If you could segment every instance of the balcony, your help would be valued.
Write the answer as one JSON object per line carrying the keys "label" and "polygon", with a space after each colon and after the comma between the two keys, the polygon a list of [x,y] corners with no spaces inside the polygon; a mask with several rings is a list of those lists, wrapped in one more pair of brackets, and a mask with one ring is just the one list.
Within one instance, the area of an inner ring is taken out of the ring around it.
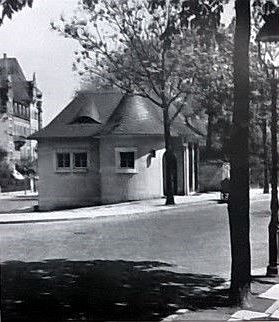
{"label": "balcony", "polygon": [[14,136],[13,141],[14,141],[15,149],[16,151],[20,151],[20,149],[26,142],[26,138],[22,136]]}

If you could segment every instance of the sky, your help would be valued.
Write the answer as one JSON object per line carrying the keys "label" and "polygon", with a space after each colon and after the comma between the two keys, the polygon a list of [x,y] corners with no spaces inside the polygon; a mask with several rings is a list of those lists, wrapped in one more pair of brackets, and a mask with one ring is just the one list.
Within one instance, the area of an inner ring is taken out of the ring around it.
{"label": "sky", "polygon": [[[78,0],[34,0],[33,8],[25,8],[20,12],[15,14],[11,20],[5,19],[3,24],[0,28],[0,56],[6,53],[8,57],[13,57],[17,58],[23,70],[27,80],[31,80],[34,71],[36,73],[37,83],[43,94],[43,125],[47,125],[67,104],[73,96],[75,91],[79,88],[79,84],[78,77],[72,72],[73,53],[78,48],[78,44],[73,40],[64,38],[55,31],[50,30],[50,21],[58,21],[61,14],[70,15],[76,7]],[[233,13],[233,1],[230,1],[222,22],[227,22]]]}
{"label": "sky", "polygon": [[50,21],[58,21],[62,13],[69,14],[73,11],[77,4],[77,0],[35,0],[32,8],[25,8],[20,12],[15,14],[11,20],[5,19],[3,24],[0,28],[0,56],[6,53],[8,57],[13,57],[17,58],[23,70],[27,80],[31,80],[34,71],[36,73],[37,83],[43,94],[43,123],[45,125],[56,116],[59,111],[70,101],[73,96],[75,89],[78,89],[79,83],[77,77],[74,77],[72,70],[73,55],[74,51],[78,46],[76,42],[70,39],[66,39],[50,28]]}

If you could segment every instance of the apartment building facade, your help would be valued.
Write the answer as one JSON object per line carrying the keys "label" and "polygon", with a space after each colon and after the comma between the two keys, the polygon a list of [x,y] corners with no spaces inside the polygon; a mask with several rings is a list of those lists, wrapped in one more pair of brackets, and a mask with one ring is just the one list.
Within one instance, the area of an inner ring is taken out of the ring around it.
{"label": "apartment building facade", "polygon": [[33,78],[30,82],[26,78],[19,63],[16,58],[9,58],[5,55],[0,60],[0,147],[7,152],[7,163],[12,167],[24,160],[34,161],[37,157],[36,149],[37,145],[36,141],[32,140],[27,140],[27,137],[37,131],[42,127],[42,94],[37,86],[35,74],[33,74]]}

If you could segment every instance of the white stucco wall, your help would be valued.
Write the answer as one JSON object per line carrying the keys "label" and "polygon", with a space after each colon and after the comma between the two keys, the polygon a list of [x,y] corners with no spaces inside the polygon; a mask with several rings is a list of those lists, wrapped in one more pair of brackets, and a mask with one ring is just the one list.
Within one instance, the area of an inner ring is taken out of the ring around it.
{"label": "white stucco wall", "polygon": [[[77,141],[68,139],[69,140],[64,140],[49,142],[39,142],[38,147],[38,153],[39,159],[38,163],[39,185],[39,208],[42,210],[79,206],[85,206],[95,204],[100,202],[100,184],[99,161],[99,145],[97,141],[90,141],[85,139]],[[55,158],[56,152],[63,152],[83,152],[88,151],[89,155],[88,156],[89,162],[87,172],[77,172],[73,171],[65,172],[56,172]]]}
{"label": "white stucco wall", "polygon": [[[146,199],[159,197],[163,197],[163,182],[162,157],[165,150],[164,147],[164,142],[162,137],[130,137],[132,138],[118,136],[120,137],[108,137],[101,139],[100,146],[100,159],[101,181],[101,187],[102,203],[110,203],[124,201]],[[124,147],[137,148],[136,171],[136,173],[117,173],[116,169],[115,154],[115,148],[122,148]],[[150,152],[152,149],[156,150],[156,158],[150,157]]]}

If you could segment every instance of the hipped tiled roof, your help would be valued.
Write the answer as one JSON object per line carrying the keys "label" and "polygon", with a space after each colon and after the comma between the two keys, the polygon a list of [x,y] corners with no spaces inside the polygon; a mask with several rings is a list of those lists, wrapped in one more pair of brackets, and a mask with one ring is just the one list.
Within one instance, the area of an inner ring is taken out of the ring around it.
{"label": "hipped tiled roof", "polygon": [[[162,109],[148,100],[139,96],[132,96],[114,92],[94,93],[83,92],[78,94],[70,103],[50,124],[40,131],[31,135],[31,139],[62,138],[85,137],[95,137],[123,135],[164,135],[163,116]],[[171,136],[184,136],[189,138],[196,138],[199,136],[186,126],[183,118],[179,115],[171,125]],[[77,124],[73,124],[73,121],[82,115],[88,116],[95,120],[95,123]],[[173,107],[169,113],[173,115],[174,111]]]}
{"label": "hipped tiled roof", "polygon": [[8,76],[10,77],[14,98],[15,101],[23,103],[28,103],[31,101],[30,88],[30,82],[27,81],[19,64],[16,58],[6,58],[0,58],[0,87],[7,87],[7,82]]}
{"label": "hipped tiled roof", "polygon": [[159,107],[157,108],[150,102],[143,98],[138,96],[134,96],[124,95],[121,100],[117,107],[116,107],[108,121],[105,125],[101,132],[101,135],[118,135],[153,134],[163,134],[163,124],[162,119],[160,115]]}

